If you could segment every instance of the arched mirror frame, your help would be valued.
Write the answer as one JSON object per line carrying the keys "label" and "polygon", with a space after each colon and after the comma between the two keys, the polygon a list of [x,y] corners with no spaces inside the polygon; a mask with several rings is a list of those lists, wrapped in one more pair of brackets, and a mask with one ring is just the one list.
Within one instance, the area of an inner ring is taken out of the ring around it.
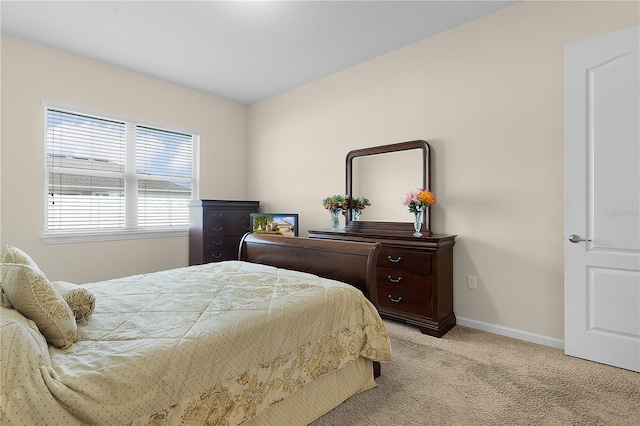
{"label": "arched mirror frame", "polygon": [[[423,140],[416,140],[406,142],[354,150],[349,152],[346,157],[346,196],[349,201],[345,218],[345,232],[368,234],[385,234],[400,235],[406,233],[410,236],[414,231],[413,222],[388,222],[378,221],[352,220],[351,202],[353,195],[353,162],[354,158],[366,156],[377,155],[412,150],[417,150],[422,159],[422,188],[430,189],[430,148],[427,142]],[[423,236],[432,236],[430,225],[430,209],[426,209],[423,219]]]}

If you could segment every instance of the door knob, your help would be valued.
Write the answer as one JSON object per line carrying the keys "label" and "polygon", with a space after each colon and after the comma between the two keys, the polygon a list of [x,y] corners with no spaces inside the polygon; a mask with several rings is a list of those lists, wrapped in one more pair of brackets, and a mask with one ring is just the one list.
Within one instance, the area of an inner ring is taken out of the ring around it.
{"label": "door knob", "polygon": [[575,234],[573,234],[568,237],[569,241],[573,243],[576,243],[584,241],[593,241],[589,239],[583,239],[579,236]]}

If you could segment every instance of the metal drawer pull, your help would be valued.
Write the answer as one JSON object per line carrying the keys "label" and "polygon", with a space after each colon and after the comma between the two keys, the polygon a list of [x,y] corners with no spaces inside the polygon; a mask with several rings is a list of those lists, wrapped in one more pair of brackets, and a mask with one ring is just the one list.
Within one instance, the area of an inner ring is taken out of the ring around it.
{"label": "metal drawer pull", "polygon": [[213,253],[212,258],[217,259],[221,258],[222,256],[222,254],[220,253],[218,254],[214,254]]}
{"label": "metal drawer pull", "polygon": [[402,297],[400,296],[396,299],[393,298],[391,294],[389,294],[388,297],[390,300],[391,301],[395,303],[400,303],[402,301]]}
{"label": "metal drawer pull", "polygon": [[394,263],[397,263],[401,261],[402,259],[401,255],[400,257],[399,255],[396,259],[392,258],[389,254],[388,259],[388,260]]}
{"label": "metal drawer pull", "polygon": [[219,245],[223,243],[223,241],[221,240],[217,240],[219,241],[213,241],[213,245]]}
{"label": "metal drawer pull", "polygon": [[222,231],[223,227],[219,227],[221,228],[213,228],[211,229],[215,232],[219,232]]}
{"label": "metal drawer pull", "polygon": [[402,281],[402,277],[394,278],[393,279],[391,275],[388,275],[388,280],[394,283],[400,283]]}

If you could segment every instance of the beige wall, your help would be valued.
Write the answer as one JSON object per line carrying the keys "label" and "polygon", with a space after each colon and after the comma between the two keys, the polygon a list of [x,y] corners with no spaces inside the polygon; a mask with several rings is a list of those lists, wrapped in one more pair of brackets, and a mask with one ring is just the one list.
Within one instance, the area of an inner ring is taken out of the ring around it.
{"label": "beige wall", "polygon": [[188,265],[188,237],[131,240],[107,242],[43,245],[40,240],[44,227],[44,123],[43,100],[172,127],[200,132],[201,151],[200,194],[202,198],[245,199],[247,194],[247,106],[93,61],[3,35],[1,47],[1,185],[0,244],[18,246],[31,255],[51,280],[86,282]]}
{"label": "beige wall", "polygon": [[[299,212],[302,236],[307,236],[307,229],[329,227],[329,214],[321,207],[321,198],[344,191],[344,155],[352,149],[424,138],[432,147],[432,188],[440,204],[433,208],[432,219],[434,232],[457,234],[454,265],[454,307],[459,317],[556,339],[563,337],[563,45],[635,25],[639,22],[639,2],[528,2],[511,7],[251,106],[249,110],[249,198],[262,200],[263,210]],[[477,276],[478,290],[466,289],[466,276]],[[380,194],[362,194],[374,199]]]}

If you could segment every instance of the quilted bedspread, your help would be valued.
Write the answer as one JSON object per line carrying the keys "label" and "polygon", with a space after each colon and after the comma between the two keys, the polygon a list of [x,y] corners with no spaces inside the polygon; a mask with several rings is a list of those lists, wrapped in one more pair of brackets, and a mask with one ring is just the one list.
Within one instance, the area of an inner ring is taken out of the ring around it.
{"label": "quilted bedspread", "polygon": [[[229,261],[176,269],[83,285],[96,296],[95,312],[87,324],[78,326],[79,340],[66,350],[47,347],[31,329],[11,334],[11,339],[26,339],[33,342],[9,341],[3,328],[3,365],[11,357],[11,363],[18,367],[6,372],[4,366],[3,388],[2,422],[19,424],[22,409],[32,418],[41,418],[48,424],[240,424],[319,377],[336,370],[361,357],[390,362],[391,355],[384,326],[374,306],[356,289],[348,285],[308,274],[238,261]],[[3,310],[3,321],[15,321]]]}

